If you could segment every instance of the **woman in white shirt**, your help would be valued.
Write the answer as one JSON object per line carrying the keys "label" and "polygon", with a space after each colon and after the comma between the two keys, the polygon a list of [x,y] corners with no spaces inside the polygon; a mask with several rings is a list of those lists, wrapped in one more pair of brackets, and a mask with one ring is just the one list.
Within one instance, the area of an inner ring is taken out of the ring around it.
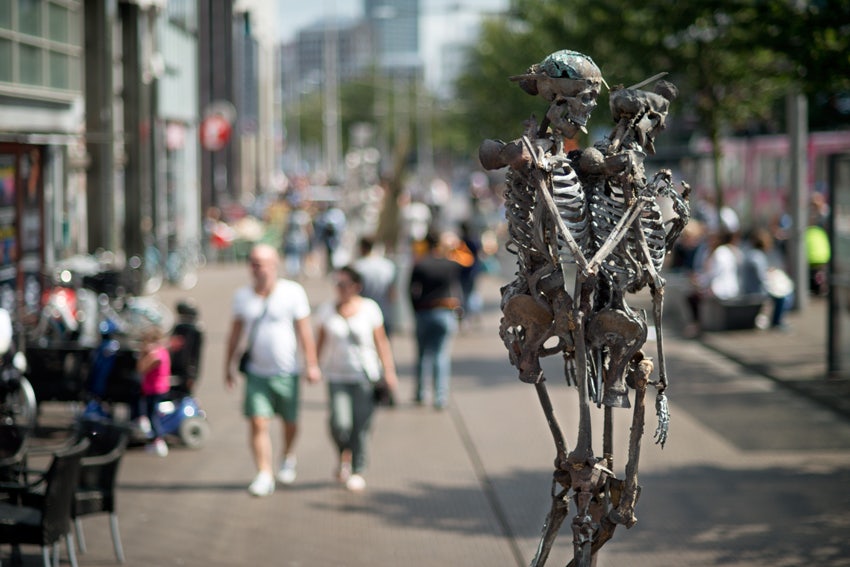
{"label": "woman in white shirt", "polygon": [[718,234],[713,236],[714,241],[712,250],[706,259],[701,269],[691,276],[693,289],[687,298],[693,318],[692,322],[685,331],[685,335],[691,337],[696,336],[700,331],[699,323],[701,302],[706,297],[712,296],[722,300],[734,298],[740,295],[740,272],[743,256],[738,244],[739,237],[738,233],[723,230]]}
{"label": "woman in white shirt", "polygon": [[329,385],[330,432],[339,454],[337,477],[350,490],[357,491],[365,489],[365,481],[362,475],[367,459],[367,442],[374,408],[373,393],[373,382],[382,376],[392,392],[396,390],[397,380],[391,348],[383,324],[383,316],[377,303],[360,295],[362,276],[348,265],[335,273],[336,300],[323,304],[317,309],[318,335],[317,344],[322,372]]}
{"label": "woman in white shirt", "polygon": [[737,244],[737,236],[732,233],[721,233],[719,244],[706,260],[704,270],[698,274],[696,278],[699,288],[710,293],[718,299],[730,299],[736,297],[740,294],[740,286],[739,271],[743,256]]}

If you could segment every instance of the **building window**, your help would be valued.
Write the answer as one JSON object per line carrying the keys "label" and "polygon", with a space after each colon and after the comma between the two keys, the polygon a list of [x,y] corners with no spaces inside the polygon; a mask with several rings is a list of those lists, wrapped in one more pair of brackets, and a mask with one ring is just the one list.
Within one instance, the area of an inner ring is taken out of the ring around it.
{"label": "building window", "polygon": [[24,44],[20,44],[18,48],[19,54],[19,79],[21,83],[32,85],[39,85],[43,84],[43,75],[41,62],[43,57],[43,51],[36,47]]}
{"label": "building window", "polygon": [[42,8],[40,0],[18,0],[18,32],[33,36],[39,36],[41,33],[41,16]]}
{"label": "building window", "polygon": [[82,18],[83,4],[81,0],[1,0],[0,5],[0,94],[23,96],[59,100],[70,100],[81,88],[83,50],[82,45]]}
{"label": "building window", "polygon": [[5,28],[12,29],[12,18],[11,3],[4,2],[0,2],[0,28]]}
{"label": "building window", "polygon": [[70,88],[68,71],[69,65],[69,56],[65,54],[52,52],[49,55],[49,86],[53,88],[66,89]]}
{"label": "building window", "polygon": [[50,40],[63,43],[69,43],[69,11],[67,7],[50,4],[48,6],[49,18],[48,16],[49,25],[48,36]]}
{"label": "building window", "polygon": [[4,38],[0,38],[0,82],[12,82],[12,42],[9,40]]}

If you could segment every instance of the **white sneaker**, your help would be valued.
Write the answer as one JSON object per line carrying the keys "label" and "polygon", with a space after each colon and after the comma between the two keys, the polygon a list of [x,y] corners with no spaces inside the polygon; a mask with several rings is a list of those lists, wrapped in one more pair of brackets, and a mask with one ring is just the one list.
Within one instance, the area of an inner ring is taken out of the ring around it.
{"label": "white sneaker", "polygon": [[253,496],[260,497],[271,495],[274,491],[275,485],[274,479],[271,474],[264,472],[259,472],[248,488],[249,493]]}
{"label": "white sneaker", "polygon": [[366,487],[366,482],[364,478],[359,474],[352,474],[345,483],[346,487],[349,491],[358,492],[363,491]]}
{"label": "white sneaker", "polygon": [[145,450],[149,453],[154,454],[160,457],[166,457],[169,452],[168,447],[166,443],[163,439],[159,438],[145,446]]}
{"label": "white sneaker", "polygon": [[291,485],[295,480],[297,475],[296,468],[297,460],[295,456],[287,456],[283,462],[277,474],[277,480],[284,485]]}
{"label": "white sneaker", "polygon": [[149,438],[152,431],[150,420],[145,416],[140,416],[136,421],[136,426],[141,433],[144,437]]}

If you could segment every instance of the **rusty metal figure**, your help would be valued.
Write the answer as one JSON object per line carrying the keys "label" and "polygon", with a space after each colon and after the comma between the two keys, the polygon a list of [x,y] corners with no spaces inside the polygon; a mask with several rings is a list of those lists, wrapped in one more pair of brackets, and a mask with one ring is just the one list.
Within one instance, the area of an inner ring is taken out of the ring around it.
{"label": "rusty metal figure", "polygon": [[[647,181],[643,158],[654,153],[654,138],[664,127],[670,101],[677,97],[676,87],[663,80],[650,93],[639,88],[658,79],[659,75],[632,87],[611,89],[610,106],[616,126],[608,137],[584,151],[564,152],[564,139],[583,131],[605,81],[591,57],[565,49],[550,55],[521,75],[512,77],[526,93],[544,98],[550,105],[539,125],[533,117],[525,122],[523,136],[511,142],[484,140],[478,153],[486,169],[507,167],[505,196],[509,238],[506,248],[517,257],[516,278],[502,288],[500,335],[521,380],[534,385],[556,446],[551,508],[531,567],[543,567],[573,501],[576,512],[572,520],[574,558],[570,565],[590,567],[599,548],[612,536],[616,525],[632,526],[636,521],[634,511],[639,493],[638,466],[645,419],[645,395],[650,383],[657,389],[655,442],[665,445],[669,424],[661,324],[664,282],[660,274],[663,260],[689,219],[687,184],[680,195],[674,190],[670,170],[661,170]],[[577,387],[579,398],[579,429],[575,448],[570,450],[549,398],[540,358],[557,354],[563,355],[567,384]],[[615,478],[612,408],[629,408],[628,387],[636,390],[624,480]],[[625,297],[649,286],[656,334],[659,379],[650,380],[655,365],[641,350],[647,338],[647,314],[630,309]],[[605,408],[601,458],[594,455],[591,431],[592,404]],[[674,217],[664,223],[658,197],[671,199]]]}

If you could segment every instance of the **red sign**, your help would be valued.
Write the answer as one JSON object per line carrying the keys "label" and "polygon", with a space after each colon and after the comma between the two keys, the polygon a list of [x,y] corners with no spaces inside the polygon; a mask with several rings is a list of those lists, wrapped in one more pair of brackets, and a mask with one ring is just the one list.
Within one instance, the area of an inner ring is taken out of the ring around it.
{"label": "red sign", "polygon": [[230,122],[226,117],[221,114],[210,114],[201,122],[200,132],[201,144],[204,149],[208,151],[218,151],[225,147],[229,140],[232,132],[232,127]]}

